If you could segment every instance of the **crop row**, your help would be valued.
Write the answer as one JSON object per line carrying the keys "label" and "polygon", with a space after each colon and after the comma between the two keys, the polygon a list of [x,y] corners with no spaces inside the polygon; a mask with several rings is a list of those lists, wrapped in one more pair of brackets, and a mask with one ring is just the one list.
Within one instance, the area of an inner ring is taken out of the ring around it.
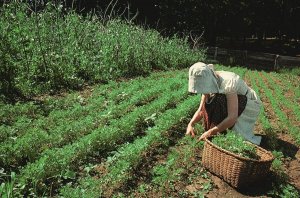
{"label": "crop row", "polygon": [[258,82],[261,88],[263,89],[266,96],[267,97],[268,97],[273,108],[273,109],[281,122],[281,126],[284,126],[289,129],[289,133],[294,137],[297,144],[300,144],[300,136],[298,127],[296,127],[292,124],[287,116],[280,108],[279,102],[278,101],[278,97],[275,92],[274,94],[272,91],[265,83],[261,77],[258,72],[255,72],[256,79],[258,79]]}
{"label": "crop row", "polygon": [[[269,149],[273,150],[272,152],[275,158],[271,166],[273,180],[272,178],[272,188],[267,194],[273,197],[299,197],[299,194],[296,188],[290,184],[289,178],[284,167],[283,161],[290,157],[285,155],[281,152],[286,149],[280,147],[277,139],[278,135],[272,128],[266,128],[264,127],[267,140],[266,144]],[[261,85],[260,90],[263,98],[267,101],[271,103],[271,108],[267,111],[274,111],[277,115],[276,115],[279,119],[277,125],[286,129],[292,123],[288,123],[284,118],[287,116],[284,114],[278,115],[279,109],[279,105],[278,98],[275,96],[277,103],[278,104],[274,103],[274,98],[272,98],[272,91],[268,89],[266,91],[266,87],[270,86],[270,82],[268,81],[264,72],[260,73],[260,76],[256,71],[253,78],[256,78],[260,85]],[[274,119],[273,117],[270,119]]]}
{"label": "crop row", "polygon": [[[267,130],[272,128],[272,127],[267,117],[267,113],[266,113],[264,105],[262,105],[261,110],[259,116],[259,120],[262,124],[264,130]],[[253,72],[251,72],[251,75],[248,75],[249,79],[250,79],[251,87],[257,94],[261,93],[260,89],[258,88],[257,83],[254,77]]]}
{"label": "crop row", "polygon": [[174,78],[177,73],[176,78],[183,78],[186,74],[182,72],[174,71],[164,73],[160,72],[152,74],[149,78],[140,78],[121,83],[114,82],[96,87],[90,97],[86,98],[82,97],[80,93],[70,94],[62,99],[58,99],[48,98],[43,101],[42,104],[35,104],[32,102],[21,104],[12,105],[10,104],[5,105],[1,104],[0,119],[1,124],[0,128],[2,132],[0,135],[0,143],[6,140],[13,143],[15,139],[25,134],[29,130],[35,128],[40,128],[49,134],[49,130],[61,124],[64,125],[66,120],[71,121],[78,119],[81,115],[83,117],[91,111],[97,111],[99,112],[103,110],[109,105],[114,105],[126,100],[143,88],[152,88],[157,83],[164,82],[164,76],[168,76],[172,75]]}
{"label": "crop row", "polygon": [[147,135],[141,138],[136,139],[133,143],[123,146],[125,147],[120,148],[118,152],[106,165],[108,173],[102,176],[98,179],[89,176],[82,179],[80,185],[75,188],[66,187],[61,190],[61,194],[65,197],[98,197],[101,193],[105,193],[106,190],[113,191],[117,189],[128,181],[133,176],[135,168],[143,161],[143,157],[147,157],[147,153],[149,153],[153,150],[157,149],[157,147],[168,140],[167,136],[166,131],[177,125],[181,123],[182,119],[187,116],[192,114],[199,101],[199,97],[195,96],[186,100],[177,106],[177,108],[168,110],[158,118],[155,122],[155,127],[148,129],[146,133]]}
{"label": "crop row", "polygon": [[172,90],[172,92],[164,95],[158,100],[153,101],[147,105],[142,106],[125,115],[119,119],[112,120],[110,124],[94,130],[89,134],[83,137],[71,144],[69,144],[61,148],[57,148],[46,150],[43,154],[40,159],[24,167],[21,171],[19,176],[17,176],[19,183],[26,186],[30,186],[33,184],[40,184],[39,187],[45,187],[45,181],[49,178],[58,178],[68,173],[72,170],[76,169],[77,165],[86,159],[87,157],[95,152],[103,152],[115,149],[121,142],[125,142],[128,138],[133,137],[141,133],[143,133],[144,127],[148,127],[145,121],[149,116],[154,115],[159,116],[164,111],[170,108],[176,107],[176,104],[187,97],[187,86],[181,86],[176,90]]}
{"label": "crop row", "polygon": [[[287,74],[282,74],[273,72],[269,74],[272,76],[273,76],[281,81],[284,87],[283,88],[284,90],[291,91],[293,92],[294,96],[293,98],[295,99],[299,99],[300,98],[300,90],[299,79],[299,75]],[[297,101],[300,102],[299,100]]]}
{"label": "crop row", "polygon": [[[278,86],[273,86],[273,90],[275,94],[277,100],[282,102],[280,104],[285,106],[293,112],[293,114],[298,122],[300,122],[300,108],[298,104],[293,100],[290,99],[292,98],[287,98],[284,93],[283,89],[284,88],[277,83],[276,83],[272,77],[268,77],[270,78],[267,78],[269,82],[268,83],[272,85],[276,84]],[[267,74],[264,72],[261,73],[266,77]],[[284,83],[287,84],[291,84],[289,83]],[[296,91],[295,89],[294,91]]]}
{"label": "crop row", "polygon": [[[7,166],[14,164],[18,164],[26,159],[30,162],[38,158],[40,153],[50,148],[60,147],[70,142],[73,142],[77,139],[106,124],[135,109],[137,104],[147,103],[159,97],[164,92],[169,92],[177,86],[181,86],[179,77],[174,79],[171,79],[165,83],[165,86],[160,86],[158,83],[139,95],[138,91],[129,99],[123,102],[118,105],[111,101],[111,104],[107,106],[105,110],[100,113],[96,107],[91,106],[91,108],[85,108],[85,106],[78,106],[68,113],[69,114],[74,116],[73,120],[65,119],[61,118],[49,119],[41,121],[43,125],[50,125],[52,121],[52,126],[46,131],[38,127],[29,128],[28,132],[23,136],[15,141],[9,141],[9,143],[1,144],[0,149],[3,157],[2,165]],[[81,111],[81,115],[74,113]]]}
{"label": "crop row", "polygon": [[[208,192],[212,187],[211,181],[201,163],[201,149],[203,149],[204,141],[198,142],[188,136],[181,139],[173,148],[169,149],[170,151],[167,157],[165,162],[161,162],[156,165],[150,170],[151,176],[151,181],[142,183],[148,187],[145,189],[158,189],[165,196],[174,194],[175,196],[178,195],[181,197],[187,197],[191,196],[198,197],[204,197],[204,194]],[[187,188],[178,188],[178,185],[182,186],[183,185],[192,185],[197,188],[192,191],[187,190]],[[203,128],[201,126],[201,130],[197,130],[197,132],[202,132]],[[201,190],[196,187],[201,186]],[[199,181],[199,177],[201,178]]]}

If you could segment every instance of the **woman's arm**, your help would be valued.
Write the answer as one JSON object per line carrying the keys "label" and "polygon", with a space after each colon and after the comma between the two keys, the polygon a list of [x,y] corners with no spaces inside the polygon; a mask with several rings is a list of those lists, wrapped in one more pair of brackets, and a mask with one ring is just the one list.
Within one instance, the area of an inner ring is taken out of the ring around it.
{"label": "woman's arm", "polygon": [[200,121],[203,115],[202,114],[202,110],[201,112],[202,107],[204,104],[205,99],[205,95],[203,94],[201,98],[200,104],[198,109],[195,113],[188,125],[186,132],[186,135],[190,134],[194,137],[195,135],[193,127],[194,124]]}
{"label": "woman's arm", "polygon": [[228,128],[234,125],[237,120],[238,116],[238,98],[236,93],[232,94],[227,94],[226,96],[227,100],[227,104],[228,116],[220,123],[216,126],[210,129],[204,133],[202,135],[199,139],[199,140],[203,140],[204,138],[209,137],[227,129]]}
{"label": "woman's arm", "polygon": [[203,94],[201,98],[200,104],[198,109],[195,113],[189,124],[189,125],[193,125],[199,121],[200,121],[201,117],[202,119],[202,114],[201,110],[205,100],[205,95]]}

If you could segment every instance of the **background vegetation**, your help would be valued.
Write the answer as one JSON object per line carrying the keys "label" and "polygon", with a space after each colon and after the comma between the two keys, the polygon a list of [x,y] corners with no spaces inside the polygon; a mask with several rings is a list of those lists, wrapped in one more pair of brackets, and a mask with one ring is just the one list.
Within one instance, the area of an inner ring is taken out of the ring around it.
{"label": "background vegetation", "polygon": [[65,8],[59,3],[45,3],[43,8],[31,4],[16,1],[3,5],[0,9],[0,92],[5,95],[15,94],[28,97],[38,94],[53,92],[63,89],[81,88],[85,83],[106,82],[122,77],[130,77],[149,74],[153,70],[164,70],[172,68],[184,68],[197,61],[204,59],[204,51],[191,51],[186,40],[174,36],[170,38],[164,38],[155,30],[143,28],[132,24],[130,18],[125,21],[117,18],[111,19],[112,13],[104,13],[101,17],[89,12],[84,16]]}
{"label": "background vegetation", "polygon": [[[300,18],[300,1],[296,0],[266,0],[248,1],[244,0],[240,1],[232,0],[214,0],[210,1],[200,0],[164,0],[160,1],[156,0],[149,1],[131,0],[113,0],[112,6],[116,1],[115,9],[119,14],[124,13],[124,16],[133,15],[137,12],[138,14],[136,20],[139,23],[145,23],[153,28],[159,29],[159,31],[164,32],[167,36],[175,34],[188,35],[192,33],[195,37],[204,34],[204,41],[210,46],[222,46],[227,48],[244,49],[292,55],[300,55],[300,28],[299,24]],[[105,8],[109,5],[112,0],[98,0],[92,1],[82,0],[78,0],[73,2],[81,9],[85,8],[85,10]],[[67,0],[67,5],[71,6],[73,1]],[[130,9],[127,8],[130,4]]]}

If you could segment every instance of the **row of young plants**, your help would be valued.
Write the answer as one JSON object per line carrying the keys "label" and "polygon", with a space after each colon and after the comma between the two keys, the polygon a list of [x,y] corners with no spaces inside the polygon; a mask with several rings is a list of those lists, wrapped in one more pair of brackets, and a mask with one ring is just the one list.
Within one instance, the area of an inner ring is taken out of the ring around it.
{"label": "row of young plants", "polygon": [[[300,122],[300,110],[299,103],[297,103],[297,97],[296,93],[299,92],[300,92],[299,87],[294,90],[292,89],[290,83],[286,83],[284,84],[288,87],[284,87],[279,83],[275,82],[274,78],[276,78],[277,77],[273,77],[272,74],[269,74],[270,77],[268,78],[269,84],[275,84],[278,86],[273,86],[273,90],[275,94],[277,99],[283,102],[280,102],[281,106],[285,106],[292,111],[294,116],[295,116],[296,121]],[[284,93],[288,91],[290,91],[294,93],[295,94],[295,98],[287,98]],[[265,77],[268,75],[264,72],[262,72]]]}
{"label": "row of young plants", "polygon": [[[275,158],[271,165],[272,175],[272,189],[267,194],[273,197],[293,197],[295,198],[300,196],[296,188],[289,183],[289,177],[285,171],[283,162],[285,157],[282,152],[282,148],[279,147],[278,140],[278,135],[274,129],[274,126],[272,126],[266,117],[268,118],[266,110],[263,114],[265,118],[259,120],[262,122],[264,130],[267,140],[267,147],[273,150],[272,153]],[[253,87],[257,87],[255,83],[258,83],[260,87],[259,92],[261,95],[263,101],[269,101],[273,109],[269,109],[268,112],[273,110],[277,113],[274,109],[274,102],[269,90],[266,91],[266,86],[259,75],[257,71],[254,72],[251,72],[251,83]],[[280,118],[279,120],[278,126],[286,126]]]}
{"label": "row of young plants", "polygon": [[[260,113],[258,119],[261,124],[265,132],[266,131],[272,130],[272,127],[267,117],[267,113],[263,104],[261,107]],[[252,89],[258,94],[262,93],[258,87],[257,82],[253,76],[253,72],[249,71],[247,73],[247,79],[249,79],[249,82]],[[260,99],[262,100],[261,96]],[[249,74],[250,73],[252,74]]]}
{"label": "row of young plants", "polygon": [[[285,91],[291,91],[294,95],[294,99],[296,99],[300,98],[300,86],[298,82],[299,82],[299,76],[290,74],[284,74],[272,72],[271,71],[270,75],[275,78],[279,79],[283,85],[282,88]],[[299,100],[298,101],[299,103]]]}
{"label": "row of young plants", "polygon": [[[300,144],[300,139],[299,128],[293,125],[290,121],[290,120],[285,113],[281,110],[279,102],[280,100],[278,94],[280,93],[277,93],[268,87],[266,84],[266,83],[270,84],[268,83],[270,82],[264,82],[262,78],[260,77],[259,80],[261,87],[264,91],[264,92],[269,99],[276,114],[280,120],[283,127],[284,125],[288,130],[289,133],[294,137],[295,141],[299,146]],[[261,75],[262,76],[264,76],[262,72]],[[259,75],[257,72],[256,75]],[[266,77],[263,78],[267,79]],[[287,101],[289,100],[284,100]]]}
{"label": "row of young plants", "polygon": [[[73,113],[67,113],[74,109],[74,106],[84,106],[85,110],[92,105],[100,111],[100,107],[99,102],[103,103],[105,101],[99,101],[101,98],[107,100],[106,103],[111,101],[115,102],[119,102],[128,98],[142,88],[146,86],[150,87],[158,81],[160,81],[163,76],[167,75],[171,75],[171,71],[167,73],[157,72],[152,74],[147,78],[145,78],[130,80],[125,83],[118,83],[111,81],[109,84],[91,88],[92,95],[87,98],[78,92],[72,93],[62,98],[52,97],[47,97],[44,99],[37,101],[12,104],[0,104],[0,120],[2,132],[0,136],[1,138],[0,143],[10,137],[15,138],[25,133],[28,127],[36,125],[40,125],[45,122],[35,124],[35,120],[49,119],[53,116],[53,119],[61,120],[61,118],[67,119],[74,118]],[[178,71],[172,71],[172,75],[180,75]],[[46,121],[48,128],[54,127],[48,125],[54,123]],[[154,79],[150,83],[150,79]],[[53,125],[56,126],[57,122]]]}
{"label": "row of young plants", "polygon": [[[184,68],[199,60],[203,60],[205,56],[204,51],[190,49],[187,39],[182,39],[175,36],[171,38],[163,38],[159,32],[134,25],[131,21],[123,21],[110,15],[110,20],[102,20],[107,17],[101,16],[91,13],[84,16],[77,13],[73,10],[66,10],[60,1],[48,1],[35,10],[36,1],[32,3],[18,0],[16,1],[8,1],[1,6],[0,17],[1,22],[0,27],[0,77],[0,92],[6,94],[12,94],[17,93],[29,97],[42,93],[54,92],[63,89],[76,89],[81,87],[86,83],[105,82],[122,77],[145,75],[156,69],[165,70],[171,68]],[[45,1],[39,1],[42,5]]]}
{"label": "row of young plants", "polygon": [[[78,105],[69,111],[65,112],[55,112],[45,119],[39,120],[40,125],[33,125],[33,127],[28,129],[24,136],[18,138],[14,141],[5,142],[0,145],[1,155],[4,156],[1,161],[4,167],[15,165],[16,167],[18,165],[26,159],[30,162],[38,158],[43,151],[51,148],[60,147],[68,143],[71,143],[75,141],[79,138],[90,133],[101,126],[109,124],[112,120],[117,119],[122,115],[134,110],[142,102],[147,103],[159,97],[164,92],[169,92],[173,89],[181,86],[180,81],[184,76],[180,75],[175,78],[165,82],[165,86],[161,86],[153,83],[162,83],[164,80],[147,81],[150,85],[155,84],[140,94],[136,89],[122,89],[122,95],[124,99],[129,96],[128,100],[121,102],[120,96],[115,103],[115,94],[108,94],[108,98],[100,97],[98,101],[94,99],[91,105],[84,106]],[[104,108],[100,108],[104,101],[109,101],[109,104]],[[43,128],[47,126],[47,131]]]}
{"label": "row of young plants", "polygon": [[[120,169],[120,167],[114,165],[116,164],[114,160],[110,160],[111,161],[109,162],[113,164],[112,168],[107,168],[110,169],[109,172],[112,172],[111,176],[104,176],[104,178],[108,177],[108,179],[101,179],[97,181],[97,180],[91,177],[90,177],[83,179],[82,185],[88,188],[88,190],[84,189],[77,188],[72,190],[70,195],[70,191],[69,187],[66,187],[67,190],[63,190],[63,192],[67,191],[66,196],[70,197],[75,196],[76,193],[85,191],[83,192],[91,193],[90,185],[94,184],[94,185],[98,186],[97,185],[93,183],[99,183],[97,184],[103,186],[104,186],[102,190],[104,192],[109,192],[113,191],[121,186],[128,180],[128,177],[124,169]],[[124,162],[124,159],[121,159],[119,163],[121,167],[125,166],[126,168],[126,170],[130,168],[125,165],[129,166],[128,165],[128,164]],[[247,70],[243,69],[237,69],[238,73],[243,76]],[[117,184],[113,185],[115,186],[113,189],[112,185],[113,181],[117,178],[124,178],[122,179],[117,180]],[[134,148],[134,145],[128,145],[129,148]],[[119,157],[112,157],[114,158],[109,158],[112,159],[119,159]],[[83,196],[85,195],[80,193],[79,196]],[[216,66],[219,67],[215,69],[218,69],[223,66]],[[100,192],[96,190],[96,194]],[[128,159],[127,157],[122,157],[126,159]],[[134,171],[131,168],[130,171]],[[103,175],[99,177],[103,178]],[[132,172],[130,175],[131,175],[132,178]],[[109,185],[108,183],[109,180]]]}
{"label": "row of young plants", "polygon": [[297,83],[300,75],[299,76],[299,71],[300,71],[299,67],[294,67],[296,68],[288,69],[284,69],[274,72],[272,72],[276,75],[278,74],[280,76],[285,77],[282,79],[286,80],[293,81],[294,86],[298,86],[299,88],[299,83]]}
{"label": "row of young plants", "polygon": [[29,102],[24,104],[21,103],[11,104],[0,103],[0,120],[1,126],[6,126],[4,125],[10,126],[14,124],[20,119],[24,119],[33,120],[45,115],[47,113],[37,105],[33,102]]}
{"label": "row of young plants", "polygon": [[[48,116],[51,111],[72,108],[74,104],[79,102],[77,97],[80,96],[80,92],[76,91],[69,91],[71,92],[55,95],[44,95],[35,97],[28,101],[20,99],[16,102],[9,101],[11,102],[0,101],[0,121],[1,125],[6,125],[13,126],[15,122],[18,122],[18,118],[22,119],[23,117],[32,120],[39,118],[42,116]],[[142,87],[149,84],[142,84],[146,81],[144,79],[150,80],[151,79],[156,80],[160,79],[165,76],[172,76],[174,77],[178,74],[182,72],[178,70],[171,70],[168,72],[155,72],[151,73],[148,77],[138,77],[133,80],[129,78],[123,83],[115,81],[111,81],[107,84],[97,85],[90,87],[93,91],[93,94],[97,96],[100,93],[104,94],[103,91],[104,89],[108,89],[109,86],[111,90],[124,88],[133,88],[137,85]],[[87,86],[85,89],[89,89]],[[127,84],[130,83],[130,86]]]}
{"label": "row of young plants", "polygon": [[113,150],[121,143],[143,132],[144,128],[147,124],[145,126],[145,119],[152,115],[156,115],[158,116],[164,111],[170,108],[176,107],[176,104],[187,97],[187,91],[186,82],[182,81],[183,86],[178,87],[178,90],[172,90],[172,93],[163,95],[159,100],[156,100],[146,105],[140,107],[118,119],[112,120],[109,125],[98,128],[87,135],[70,144],[60,148],[49,149],[44,152],[38,160],[24,167],[17,176],[17,180],[20,192],[31,191],[33,186],[42,191],[48,188],[45,182],[50,180],[55,184],[59,178],[64,176],[68,177],[72,171],[76,169],[77,165],[81,163],[91,155],[96,152],[100,153],[100,156],[109,150]]}
{"label": "row of young plants", "polygon": [[[165,161],[154,166],[151,170],[151,182],[141,184],[144,189],[149,190],[153,190],[157,192],[161,192],[163,196],[174,195],[174,196],[178,195],[182,197],[187,197],[191,196],[196,197],[203,197],[212,189],[213,185],[211,180],[208,176],[206,170],[202,167],[200,155],[203,148],[204,142],[198,142],[196,138],[191,138],[190,136],[186,136],[179,141],[173,148],[171,148]],[[203,131],[203,127],[198,123],[195,127],[196,132],[201,134]],[[196,188],[191,190],[187,188],[179,188],[175,185],[180,186],[183,184],[186,186],[192,185]],[[199,180],[199,177],[203,179]],[[141,191],[139,194],[143,194]]]}
{"label": "row of young plants", "polygon": [[106,162],[107,174],[102,175],[98,180],[90,176],[81,179],[79,186],[72,187],[66,186],[61,191],[61,195],[65,197],[99,197],[99,195],[113,192],[125,184],[130,179],[133,177],[135,169],[143,160],[143,158],[150,157],[146,154],[156,149],[163,144],[168,144],[168,136],[166,132],[175,126],[181,123],[186,116],[191,115],[199,102],[199,96],[193,96],[178,104],[177,108],[168,110],[155,120],[155,126],[146,130],[146,136],[137,139],[132,143],[120,148],[116,154]]}
{"label": "row of young plants", "polygon": [[[124,83],[119,83],[118,82],[117,87],[121,89],[118,91],[122,96],[122,98],[124,94],[128,97],[130,96],[129,95],[124,93],[124,92],[128,93],[131,91],[135,92],[136,90],[133,89],[134,82],[136,82],[135,85],[141,85],[138,87],[139,89],[147,87],[147,85],[151,87],[157,83],[162,83],[160,79],[162,79],[166,77],[177,77],[172,80],[174,81],[170,81],[164,84],[170,83],[171,84],[170,88],[174,89],[178,88],[179,85],[177,81],[181,80],[178,78],[184,78],[185,74],[180,71],[171,71],[173,72],[155,73],[150,76],[150,77],[145,79],[143,78],[136,80]],[[140,95],[137,93],[135,97],[134,96],[132,100],[140,101],[137,103],[140,103],[145,97],[147,90]],[[97,93],[95,97],[96,97],[100,94],[104,94],[103,91],[103,86],[100,87],[102,88],[98,90],[99,94],[98,93]],[[108,94],[110,95],[114,95],[110,97],[113,98],[119,94],[115,91],[112,92]],[[123,100],[127,99],[126,97],[123,99],[118,98],[118,103],[119,103]],[[120,109],[126,109],[127,105],[126,104],[124,105],[123,103],[123,107],[120,107]],[[110,86],[110,89],[115,90],[116,86],[114,87]],[[130,91],[127,90],[122,88],[130,87]],[[153,79],[151,82],[149,78]],[[93,92],[93,93],[97,92],[98,91],[97,90]],[[1,168],[1,173],[3,173],[2,170]],[[0,159],[4,159],[6,158],[2,158]],[[115,92],[114,93],[114,94],[111,93]],[[151,91],[150,94],[151,96]],[[28,145],[31,146],[33,145]]]}

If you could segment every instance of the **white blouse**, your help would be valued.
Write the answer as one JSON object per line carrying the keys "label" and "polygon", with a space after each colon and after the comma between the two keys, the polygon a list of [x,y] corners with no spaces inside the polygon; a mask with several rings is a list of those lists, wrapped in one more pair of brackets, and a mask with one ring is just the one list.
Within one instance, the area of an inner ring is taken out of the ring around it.
{"label": "white blouse", "polygon": [[234,93],[247,96],[247,103],[245,108],[241,115],[238,118],[232,130],[239,133],[247,140],[255,144],[259,145],[261,141],[261,136],[256,136],[253,132],[255,124],[261,109],[262,103],[260,99],[254,90],[249,87],[240,76],[232,72],[222,71],[215,71],[219,76],[219,93],[226,94],[230,94]]}
{"label": "white blouse", "polygon": [[229,94],[236,93],[241,95],[245,95],[246,94],[248,90],[248,86],[247,85],[241,77],[240,79],[240,76],[232,72],[224,71],[216,71],[216,72],[219,76],[220,83],[219,86],[219,93],[225,94]]}

